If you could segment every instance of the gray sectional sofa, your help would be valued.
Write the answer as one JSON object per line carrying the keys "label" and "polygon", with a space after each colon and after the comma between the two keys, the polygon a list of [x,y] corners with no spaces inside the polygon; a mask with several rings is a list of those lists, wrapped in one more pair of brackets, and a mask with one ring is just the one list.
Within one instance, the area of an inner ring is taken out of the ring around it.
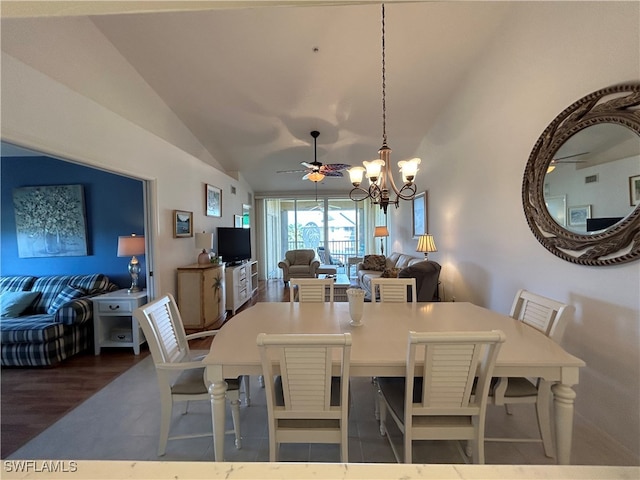
{"label": "gray sectional sofa", "polygon": [[416,257],[394,251],[387,257],[380,255],[366,255],[363,261],[357,265],[357,274],[358,286],[366,291],[366,298],[371,298],[371,278],[383,277],[416,278],[417,302],[439,301],[439,293],[438,288],[441,266],[436,262],[426,260],[422,257]]}

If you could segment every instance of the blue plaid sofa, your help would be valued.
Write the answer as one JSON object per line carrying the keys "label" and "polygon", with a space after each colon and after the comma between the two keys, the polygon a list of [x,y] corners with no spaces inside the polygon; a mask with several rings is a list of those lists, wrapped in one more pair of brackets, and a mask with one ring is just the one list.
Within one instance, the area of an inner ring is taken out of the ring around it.
{"label": "blue plaid sofa", "polygon": [[3,292],[36,292],[32,301],[23,312],[15,316],[5,312],[0,320],[0,345],[2,366],[48,366],[55,365],[69,357],[89,348],[93,342],[93,309],[91,297],[119,289],[117,285],[111,283],[108,277],[102,274],[89,275],[63,275],[36,277],[32,276],[12,276],[0,277],[0,294],[4,298],[10,295]]}

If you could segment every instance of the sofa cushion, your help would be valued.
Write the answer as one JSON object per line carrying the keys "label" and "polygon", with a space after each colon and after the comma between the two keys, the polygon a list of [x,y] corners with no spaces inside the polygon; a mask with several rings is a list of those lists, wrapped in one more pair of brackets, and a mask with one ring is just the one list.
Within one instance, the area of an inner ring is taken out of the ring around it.
{"label": "sofa cushion", "polygon": [[399,273],[401,269],[399,268],[394,267],[392,268],[386,268],[382,273],[380,276],[383,278],[397,278]]}
{"label": "sofa cushion", "polygon": [[61,292],[67,285],[71,285],[85,289],[91,295],[108,291],[109,285],[108,277],[103,274],[93,274],[91,275],[66,275],[46,276],[38,278],[33,284],[32,291],[38,291],[42,294],[34,305],[34,313],[47,313],[51,305]]}
{"label": "sofa cushion", "polygon": [[85,296],[87,292],[84,288],[71,285],[67,285],[62,289],[58,295],[53,301],[48,308],[47,313],[53,315],[65,304],[75,299]]}
{"label": "sofa cushion", "polygon": [[2,320],[2,326],[0,340],[4,347],[9,344],[16,343],[42,343],[51,341],[63,335],[65,326],[61,324],[53,322],[50,314],[38,314]]}
{"label": "sofa cushion", "polygon": [[0,294],[0,317],[5,318],[18,317],[31,306],[39,295],[39,292],[11,291],[6,291],[1,293]]}
{"label": "sofa cushion", "polygon": [[386,259],[384,255],[365,255],[363,262],[363,269],[365,270],[384,271],[386,264]]}
{"label": "sofa cushion", "polygon": [[31,276],[7,276],[0,278],[0,292],[11,291],[30,291],[37,277]]}

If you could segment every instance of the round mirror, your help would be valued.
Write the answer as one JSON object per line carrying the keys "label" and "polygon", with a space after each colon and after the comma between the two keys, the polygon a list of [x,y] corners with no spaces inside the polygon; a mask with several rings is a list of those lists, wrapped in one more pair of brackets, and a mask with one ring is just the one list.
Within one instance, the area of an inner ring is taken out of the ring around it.
{"label": "round mirror", "polygon": [[556,255],[568,261],[588,265],[607,265],[627,262],[640,258],[640,110],[640,83],[612,87],[597,91],[579,100],[562,112],[545,130],[536,143],[527,163],[523,183],[523,204],[526,218],[533,233],[543,246]]}

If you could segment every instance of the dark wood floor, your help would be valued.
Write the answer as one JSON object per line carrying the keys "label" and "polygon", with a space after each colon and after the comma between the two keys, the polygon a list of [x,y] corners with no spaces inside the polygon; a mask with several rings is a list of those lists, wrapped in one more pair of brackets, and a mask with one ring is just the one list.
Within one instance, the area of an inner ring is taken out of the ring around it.
{"label": "dark wood floor", "polygon": [[[1,373],[0,430],[0,458],[5,458],[92,395],[101,389],[119,375],[149,355],[148,348],[144,345],[139,356],[134,355],[131,349],[111,348],[102,349],[101,354],[96,356],[90,351],[74,356],[56,367],[46,368],[2,368]],[[284,286],[282,280],[271,280],[260,283],[258,293],[240,311],[259,301],[268,302],[288,301],[289,297],[288,287]],[[210,338],[192,346],[195,348],[207,348]],[[228,322],[232,318],[229,312]]]}

